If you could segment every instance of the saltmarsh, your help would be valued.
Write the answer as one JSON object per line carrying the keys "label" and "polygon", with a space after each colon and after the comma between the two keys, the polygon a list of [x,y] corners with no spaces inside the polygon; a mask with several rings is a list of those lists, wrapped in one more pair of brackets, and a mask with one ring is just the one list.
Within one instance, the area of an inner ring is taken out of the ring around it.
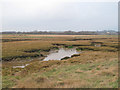
{"label": "saltmarsh", "polygon": [[[11,87],[25,88],[34,87],[45,87],[52,88],[57,87],[57,88],[61,87],[66,88],[64,87],[71,88],[86,88],[103,87],[114,88],[118,87],[118,79],[117,75],[118,73],[117,69],[118,59],[118,42],[117,35],[3,35],[3,40],[7,39],[6,41],[2,43],[2,54],[3,52],[2,59],[4,60],[2,68],[3,80],[3,86],[4,88]],[[64,47],[71,48],[76,47],[78,51],[79,50],[82,50],[82,52],[79,56],[60,61],[55,60],[47,61],[41,61],[49,52],[50,49],[56,49],[60,47]],[[27,64],[28,63],[30,64],[24,68],[11,68],[14,66]],[[102,44],[99,46],[94,46],[99,42]],[[91,44],[94,42],[96,44]],[[22,84],[25,83],[27,84]]]}
{"label": "saltmarsh", "polygon": [[[5,40],[6,38],[11,40],[11,42],[3,42],[2,45],[2,59],[4,60],[8,60],[6,61],[13,59],[22,58],[41,56],[39,52],[40,51],[44,50],[48,51],[53,47],[54,47],[53,43],[62,44],[69,45],[68,47],[80,45],[81,46],[89,46],[89,48],[96,48],[92,46],[91,47],[91,42],[101,42],[106,46],[105,48],[107,48],[113,50],[115,46],[116,47],[117,47],[117,43],[116,41],[117,39],[114,35],[113,38],[106,36],[107,37],[103,36],[103,37],[98,35],[97,37],[97,35],[92,37],[93,36],[89,35],[85,37],[86,36],[74,35],[47,35],[49,36],[45,35],[16,35],[3,35],[3,39]],[[92,39],[90,40],[79,40],[79,37],[81,39],[81,38],[83,39],[83,37],[90,39],[88,38]],[[30,39],[27,41],[28,40],[23,41],[19,41],[19,38],[20,40],[22,39],[26,39],[26,37]],[[26,51],[32,51],[32,50],[37,52],[30,53],[28,52],[24,52]],[[77,38],[78,39],[77,41],[71,41],[69,40],[75,39]],[[18,41],[12,41],[12,39],[14,39],[15,37]],[[105,49],[103,48],[105,47],[101,47],[101,48]],[[35,39],[37,40],[34,40]]]}

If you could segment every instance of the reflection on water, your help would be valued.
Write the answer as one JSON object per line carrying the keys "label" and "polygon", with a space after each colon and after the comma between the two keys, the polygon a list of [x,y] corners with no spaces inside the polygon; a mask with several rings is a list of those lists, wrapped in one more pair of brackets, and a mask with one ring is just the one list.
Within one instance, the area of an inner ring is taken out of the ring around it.
{"label": "reflection on water", "polygon": [[50,54],[48,55],[47,56],[43,61],[54,60],[60,60],[65,57],[70,57],[75,54],[79,54],[80,52],[77,51],[76,48],[69,49],[63,48],[58,49],[60,50],[56,50],[50,51]]}
{"label": "reflection on water", "polygon": [[27,65],[19,66],[13,66],[13,68],[24,68],[30,64],[25,64]]}

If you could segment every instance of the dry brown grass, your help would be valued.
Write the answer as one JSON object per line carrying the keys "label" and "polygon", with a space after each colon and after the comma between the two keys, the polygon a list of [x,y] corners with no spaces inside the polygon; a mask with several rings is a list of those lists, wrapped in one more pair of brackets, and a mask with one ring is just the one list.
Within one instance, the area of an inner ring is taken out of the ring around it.
{"label": "dry brown grass", "polygon": [[[112,52],[111,54],[114,56],[110,57],[107,52],[106,54],[101,52],[96,53],[98,52],[91,53],[86,52],[81,54],[83,54],[87,57],[80,57],[82,56],[72,58],[68,60],[58,61],[54,61],[38,62],[31,64],[35,66],[34,68],[40,68],[39,69],[39,71],[35,72],[31,75],[32,74],[28,74],[26,78],[26,75],[25,78],[19,81],[15,87],[22,87],[29,88],[27,87],[36,88],[34,87],[39,88],[88,88],[99,87],[97,88],[104,87],[114,87],[114,85],[111,85],[110,82],[116,82],[117,79],[118,81],[118,74],[117,59],[116,54]],[[95,55],[100,55],[98,54],[102,54],[102,56],[97,58],[96,60],[92,60],[94,55],[97,56]],[[45,66],[49,66],[43,69],[39,67],[40,66],[42,67],[42,65]],[[88,58],[89,55],[93,55],[93,56],[90,57],[92,58]],[[106,56],[105,60],[104,57],[104,56]],[[27,84],[23,84],[23,82],[25,83]],[[38,67],[36,66],[39,65],[39,66]],[[22,72],[21,72],[22,74],[24,73]],[[30,68],[29,70],[31,70]],[[31,85],[32,83],[32,87]]]}
{"label": "dry brown grass", "polygon": [[[4,39],[12,39],[16,38],[20,39],[23,38],[28,38],[33,37],[30,39],[39,39],[36,41],[37,40],[29,41],[19,41],[7,42],[3,42],[3,56],[1,57],[6,58],[15,56],[28,55],[42,53],[47,54],[46,52],[40,51],[41,52],[28,53],[24,52],[25,50],[30,51],[28,50],[39,49],[45,50],[43,49],[49,49],[53,47],[55,43],[60,44],[64,44],[69,46],[76,45],[91,45],[91,42],[103,42],[104,45],[107,45],[102,47],[86,46],[76,46],[79,48],[91,48],[94,50],[89,50],[83,51],[80,55],[80,56],[70,58],[66,60],[59,61],[55,60],[47,61],[40,61],[40,59],[33,59],[33,61],[25,61],[20,59],[13,62],[4,62],[3,65],[3,85],[4,87],[25,88],[102,88],[114,88],[119,86],[117,86],[118,74],[118,66],[117,68],[118,60],[118,53],[116,49],[117,43],[118,45],[117,37],[115,36],[92,35],[24,35],[20,36],[16,35],[12,36],[13,35],[9,35],[7,36],[3,36]],[[31,64],[29,65],[23,69],[17,68],[12,69],[12,66],[25,64],[27,63]],[[83,40],[80,38],[90,38],[93,40]],[[82,40],[73,41],[69,41],[72,39],[80,39]],[[108,51],[110,50],[115,50],[114,52]],[[95,49],[99,51],[94,51]],[[101,39],[104,38],[106,39]]]}
{"label": "dry brown grass", "polygon": [[[54,46],[52,44],[56,43],[58,44],[75,45],[91,45],[91,42],[95,41],[98,42],[103,42],[105,46],[106,45],[108,46],[104,47],[100,47],[100,49],[104,48],[102,49],[109,48],[107,49],[114,49],[114,47],[112,48],[112,47],[110,48],[110,46],[114,46],[118,47],[116,46],[118,45],[116,41],[118,40],[116,39],[118,38],[109,36],[101,35],[3,35],[3,39],[7,38],[10,39],[29,39],[33,41],[19,41],[7,42],[3,42],[2,45],[2,53],[3,53],[2,57],[3,59],[6,58],[12,58],[20,56],[29,56],[27,57],[32,56],[37,54],[39,53],[29,53],[23,52],[26,50],[30,51],[28,50],[41,49],[49,49]],[[83,39],[81,38],[86,39],[84,38],[88,39],[92,38],[96,40],[82,40],[74,41],[70,41],[68,40],[77,39]],[[33,39],[38,39],[37,41]],[[94,48],[96,47],[91,47]],[[107,39],[104,39],[105,38]]]}

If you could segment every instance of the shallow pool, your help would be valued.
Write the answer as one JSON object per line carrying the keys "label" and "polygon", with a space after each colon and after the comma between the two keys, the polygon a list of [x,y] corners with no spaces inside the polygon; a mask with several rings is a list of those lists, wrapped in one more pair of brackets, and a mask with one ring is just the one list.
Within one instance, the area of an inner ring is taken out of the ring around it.
{"label": "shallow pool", "polygon": [[70,57],[75,54],[79,54],[80,52],[77,51],[76,48],[59,48],[59,50],[51,50],[49,55],[47,55],[47,57],[42,61],[55,60],[60,60],[65,57]]}

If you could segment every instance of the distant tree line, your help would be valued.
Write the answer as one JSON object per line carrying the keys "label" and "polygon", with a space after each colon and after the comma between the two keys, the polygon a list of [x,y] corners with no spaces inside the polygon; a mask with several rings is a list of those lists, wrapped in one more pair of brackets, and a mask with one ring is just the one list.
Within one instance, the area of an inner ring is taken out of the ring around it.
{"label": "distant tree line", "polygon": [[24,32],[18,32],[12,31],[14,32],[1,32],[1,34],[34,34],[47,35],[116,35],[119,33],[115,31],[78,31],[80,32],[70,31],[59,32],[55,31],[57,32],[49,31],[38,31]]}

